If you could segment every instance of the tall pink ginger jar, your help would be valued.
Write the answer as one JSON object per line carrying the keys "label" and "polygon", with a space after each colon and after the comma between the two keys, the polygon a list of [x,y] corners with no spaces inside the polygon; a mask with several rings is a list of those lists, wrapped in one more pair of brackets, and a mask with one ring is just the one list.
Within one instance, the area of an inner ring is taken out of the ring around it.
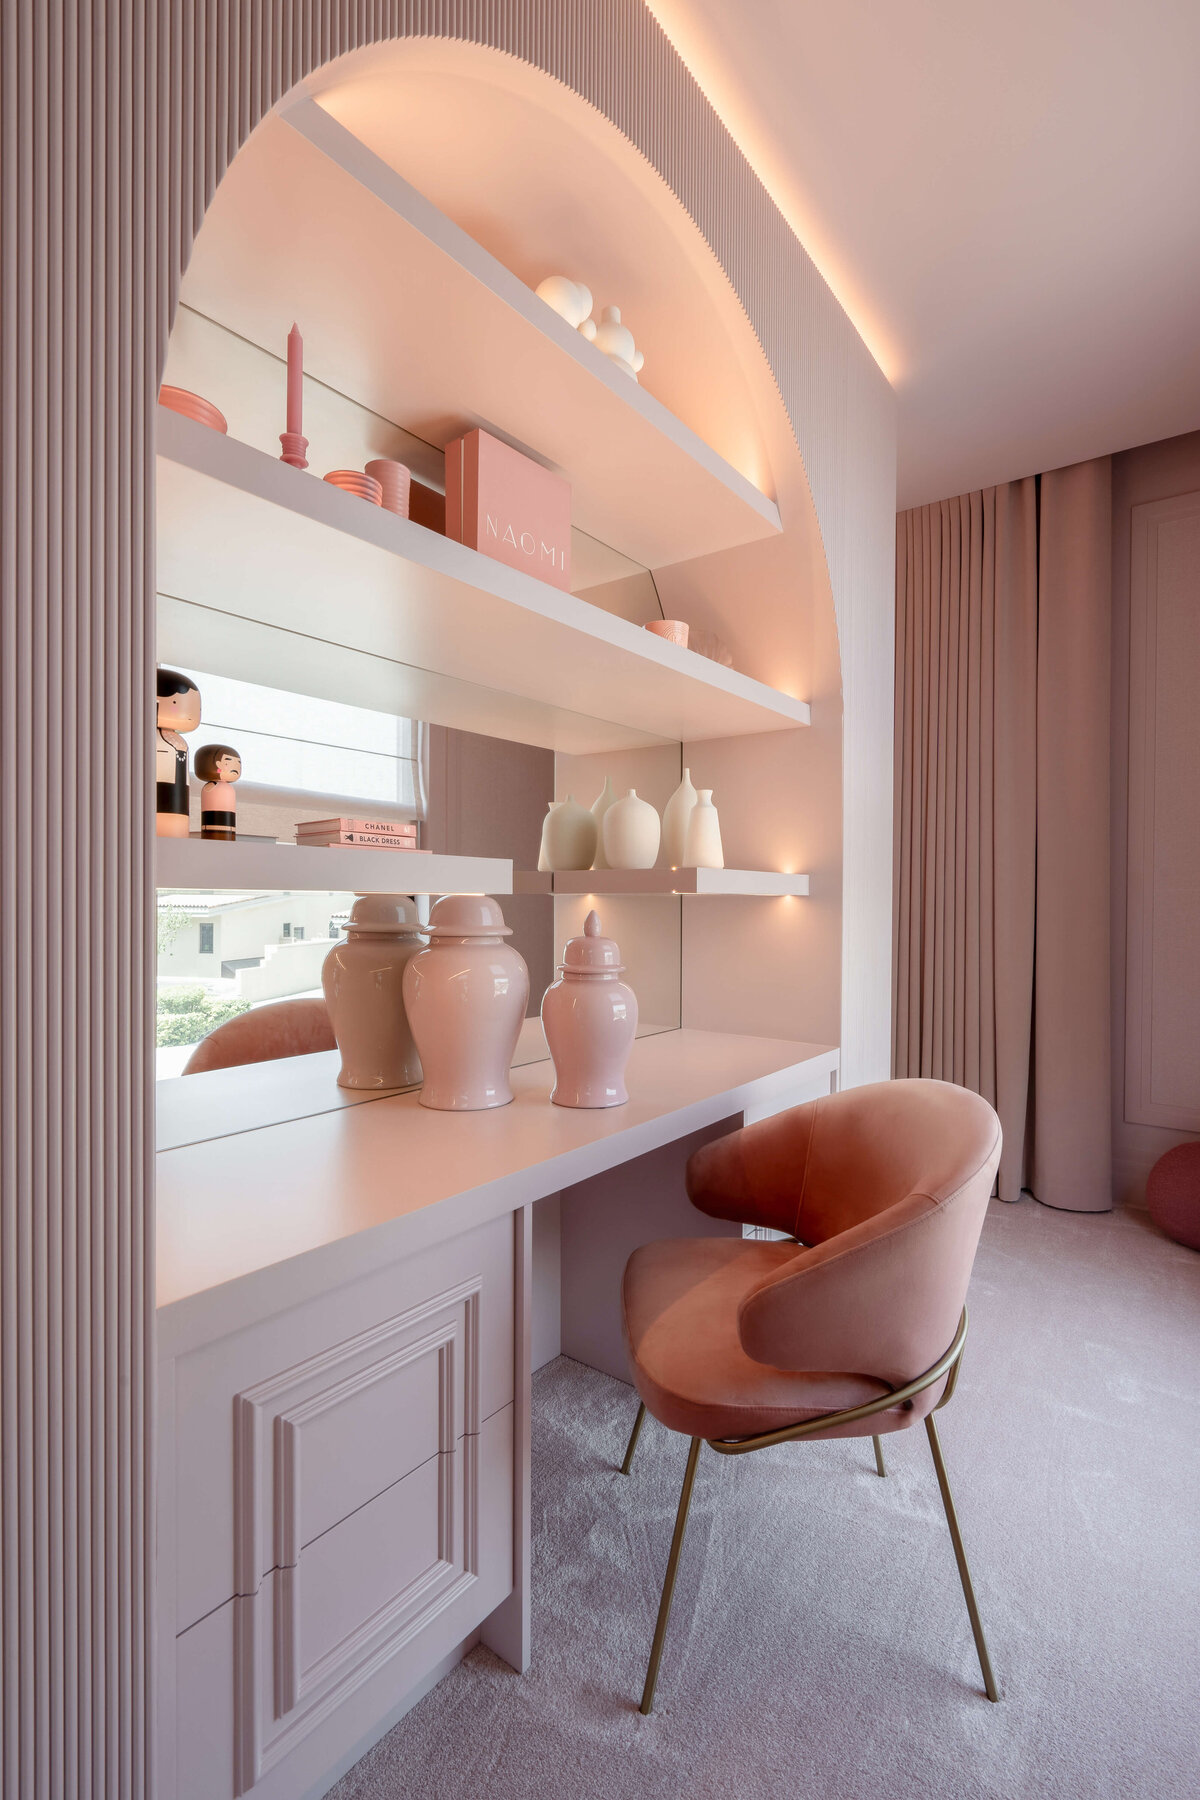
{"label": "tall pink ginger jar", "polygon": [[638,1013],[636,995],[620,978],[624,968],[616,942],[601,935],[601,920],[594,909],[586,918],[583,935],[567,941],[559,979],[546,990],[541,1007],[542,1025],[554,1064],[556,1080],[550,1099],[557,1105],[581,1108],[620,1106],[628,1101],[624,1074],[636,1032]]}
{"label": "tall pink ginger jar", "polygon": [[357,896],[351,911],[346,940],[333,946],[322,967],[322,983],[331,1023],[341,1056],[338,1085],[354,1090],[393,1089],[416,1085],[422,1078],[421,1064],[405,1010],[402,989],[404,971],[410,959],[422,949],[421,928],[415,902],[404,895],[374,894]]}
{"label": "tall pink ginger jar", "polygon": [[523,958],[503,940],[511,934],[497,901],[483,895],[445,895],[430,908],[429,945],[407,963],[402,981],[405,1006],[425,1075],[419,1103],[435,1110],[478,1110],[506,1105],[514,1098],[508,1076],[527,1006],[530,978]]}

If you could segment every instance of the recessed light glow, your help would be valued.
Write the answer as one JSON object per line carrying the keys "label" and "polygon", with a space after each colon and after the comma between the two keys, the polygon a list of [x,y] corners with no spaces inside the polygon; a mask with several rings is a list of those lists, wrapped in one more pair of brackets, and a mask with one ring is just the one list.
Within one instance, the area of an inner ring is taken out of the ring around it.
{"label": "recessed light glow", "polygon": [[903,372],[903,359],[887,327],[826,234],[761,124],[754,119],[750,108],[736,92],[718,52],[706,39],[703,25],[692,16],[685,0],[646,0],[651,12],[833,293],[883,374],[894,385]]}

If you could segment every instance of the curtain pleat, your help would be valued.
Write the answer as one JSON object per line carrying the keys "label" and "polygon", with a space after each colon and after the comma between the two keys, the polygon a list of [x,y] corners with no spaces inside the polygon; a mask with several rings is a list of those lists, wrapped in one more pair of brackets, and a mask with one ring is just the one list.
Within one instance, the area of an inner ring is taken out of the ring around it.
{"label": "curtain pleat", "polygon": [[998,1109],[1006,1132],[999,1187],[1004,1199],[1018,1198],[1023,1178],[1033,981],[1036,799],[1037,514],[1033,479],[916,509],[899,516],[897,530],[897,844],[895,1072],[954,1081],[983,1093]]}
{"label": "curtain pleat", "polygon": [[998,1192],[1012,1202],[1028,1184],[1047,1205],[1099,1211],[1111,1204],[1109,1061],[1109,810],[1110,464],[1102,459],[1041,477],[1026,479],[905,512],[897,519],[895,1073],[949,1080],[981,1092],[997,1109],[1005,1132]]}
{"label": "curtain pleat", "polygon": [[1042,476],[1037,691],[1039,836],[1036,881],[1037,941],[1034,1018],[1032,1159],[1028,1183],[1039,1200],[1062,1209],[1095,1211],[1111,1205],[1110,932],[1110,862],[1111,466],[1105,457]]}

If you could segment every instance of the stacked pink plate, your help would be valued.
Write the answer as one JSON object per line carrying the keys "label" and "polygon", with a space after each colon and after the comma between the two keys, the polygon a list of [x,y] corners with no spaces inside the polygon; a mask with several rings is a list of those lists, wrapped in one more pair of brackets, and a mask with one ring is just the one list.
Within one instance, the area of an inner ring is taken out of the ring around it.
{"label": "stacked pink plate", "polygon": [[382,505],[382,489],[379,481],[361,471],[345,469],[339,469],[327,473],[324,478],[326,482],[378,506]]}
{"label": "stacked pink plate", "polygon": [[380,458],[366,463],[366,474],[379,482],[382,492],[382,506],[400,517],[408,518],[411,480],[410,470],[400,462],[392,459]]}
{"label": "stacked pink plate", "polygon": [[211,402],[196,394],[184,389],[163,384],[160,388],[159,403],[165,407],[222,433],[227,433],[227,423],[223,415]]}

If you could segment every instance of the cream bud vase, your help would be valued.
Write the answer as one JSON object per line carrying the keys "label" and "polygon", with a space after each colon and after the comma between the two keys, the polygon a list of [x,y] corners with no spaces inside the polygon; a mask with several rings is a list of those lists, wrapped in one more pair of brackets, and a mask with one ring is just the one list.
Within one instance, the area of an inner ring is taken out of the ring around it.
{"label": "cream bud vase", "polygon": [[605,855],[610,869],[648,869],[654,866],[658,853],[661,835],[660,818],[653,806],[639,798],[632,788],[624,797],[614,802],[604,816],[603,826]]}
{"label": "cream bud vase", "polygon": [[521,956],[503,941],[511,932],[495,899],[480,895],[446,895],[433,904],[428,929],[431,943],[408,962],[403,977],[404,1002],[425,1074],[419,1104],[437,1110],[479,1110],[507,1105],[513,1098],[508,1074],[526,1012],[529,985],[527,968]]}
{"label": "cream bud vase", "polygon": [[717,810],[712,803],[712,790],[699,790],[696,804],[688,821],[686,851],[682,866],[688,868],[724,868],[724,858]]}
{"label": "cream bud vase", "polygon": [[628,1101],[624,1072],[635,1037],[638,1013],[636,995],[619,979],[624,969],[616,942],[601,935],[600,917],[593,909],[586,918],[583,935],[567,942],[559,979],[546,990],[541,1007],[542,1024],[555,1069],[556,1081],[550,1097],[553,1103],[565,1107],[594,1108],[622,1105]]}
{"label": "cream bud vase", "polygon": [[684,868],[687,849],[687,831],[691,815],[697,801],[697,792],[691,782],[690,769],[685,768],[681,782],[668,801],[664,810],[662,825],[663,848],[667,864],[673,868]]}
{"label": "cream bud vase", "polygon": [[572,794],[567,799],[552,806],[543,825],[543,851],[546,868],[552,871],[590,869],[595,855],[597,840],[597,822],[591,811],[576,802]]}
{"label": "cream bud vase", "polygon": [[551,801],[543,824],[537,868],[539,872],[549,872],[552,867],[549,860],[550,850],[550,824],[552,816],[556,810],[564,805],[564,801]]}
{"label": "cream bud vase", "polygon": [[611,778],[606,775],[603,788],[590,809],[597,824],[597,846],[592,868],[598,870],[607,869],[609,865],[605,856],[603,838],[603,818],[614,803],[616,797],[612,789]]}
{"label": "cream bud vase", "polygon": [[345,941],[335,944],[323,962],[322,983],[330,1020],[342,1059],[337,1085],[354,1090],[393,1089],[414,1085],[422,1079],[422,1068],[404,1006],[402,986],[406,965],[424,947],[416,905],[409,897],[373,893],[357,897],[352,907]]}

